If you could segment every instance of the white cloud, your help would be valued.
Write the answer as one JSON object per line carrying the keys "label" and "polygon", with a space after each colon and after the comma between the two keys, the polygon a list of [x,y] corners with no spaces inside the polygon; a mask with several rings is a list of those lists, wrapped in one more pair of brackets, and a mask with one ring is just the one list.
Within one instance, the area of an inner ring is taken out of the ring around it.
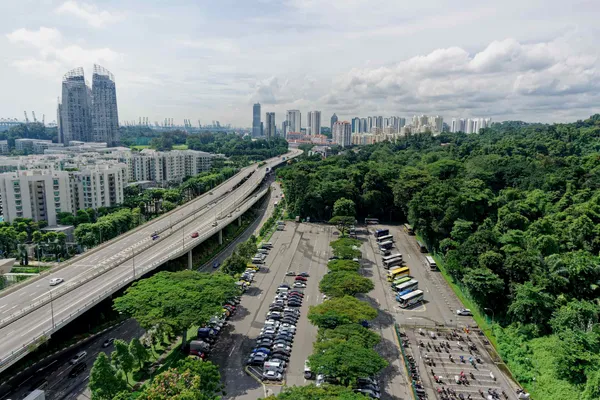
{"label": "white cloud", "polygon": [[104,10],[100,10],[96,5],[76,2],[72,0],[68,0],[55,10],[59,14],[69,14],[85,21],[86,23],[95,28],[101,28],[107,25],[118,22],[123,19],[124,16],[120,14],[114,13]]}
{"label": "white cloud", "polygon": [[414,109],[458,112],[465,109],[482,110],[493,104],[498,110],[510,106],[524,112],[529,109],[536,109],[539,99],[549,96],[563,96],[564,103],[551,102],[549,106],[559,108],[567,103],[575,109],[590,99],[581,95],[596,96],[600,88],[600,64],[597,57],[580,54],[576,51],[569,51],[560,40],[527,44],[521,43],[514,39],[493,42],[479,52],[472,54],[461,48],[455,47],[435,50],[423,56],[415,56],[391,66],[354,69],[336,79],[335,89],[321,100],[327,104],[337,104],[338,100],[347,97],[360,99],[365,108],[377,103],[379,109],[395,112],[393,103],[405,109]]}
{"label": "white cloud", "polygon": [[41,27],[36,31],[28,30],[24,28],[18,29],[6,35],[6,36],[11,43],[23,43],[35,47],[42,48],[58,44],[62,39],[62,35],[58,30],[54,28]]}
{"label": "white cloud", "polygon": [[218,38],[203,38],[205,39],[193,40],[188,39],[177,41],[183,47],[198,49],[202,49],[226,53],[239,53],[240,50],[237,44],[233,41],[228,39]]}

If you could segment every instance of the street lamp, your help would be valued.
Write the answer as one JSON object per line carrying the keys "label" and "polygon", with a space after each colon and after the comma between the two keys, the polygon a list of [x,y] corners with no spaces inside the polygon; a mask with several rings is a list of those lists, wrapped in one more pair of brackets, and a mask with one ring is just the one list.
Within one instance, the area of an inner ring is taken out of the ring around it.
{"label": "street lamp", "polygon": [[135,276],[135,250],[136,249],[132,248],[132,264],[133,262],[132,271],[133,275],[132,277],[134,280]]}
{"label": "street lamp", "polygon": [[492,312],[492,323],[494,323],[494,321],[495,315],[494,310],[493,310],[489,308],[483,308],[484,311],[488,310]]}
{"label": "street lamp", "polygon": [[52,328],[53,330],[55,325],[54,322],[53,307],[53,303],[52,290],[49,291],[50,295],[51,317]]}

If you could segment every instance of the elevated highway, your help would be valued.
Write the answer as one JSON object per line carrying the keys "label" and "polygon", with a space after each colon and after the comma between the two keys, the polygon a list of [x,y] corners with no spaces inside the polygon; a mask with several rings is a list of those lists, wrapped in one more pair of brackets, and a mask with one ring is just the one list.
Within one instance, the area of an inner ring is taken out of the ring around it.
{"label": "elevated highway", "polygon": [[[272,168],[285,161],[280,156],[266,161],[266,165],[259,168],[255,165],[245,168],[227,181],[207,193],[167,214],[115,239],[108,244],[80,255],[74,260],[39,279],[30,281],[0,298],[0,335],[3,339],[0,343],[0,373],[24,356],[53,333],[134,280],[168,261],[187,254],[191,264],[191,250],[236,220],[258,201],[266,193],[267,189],[254,193],[266,175],[267,167]],[[63,283],[55,287],[49,286],[49,280],[58,277],[64,279]],[[293,151],[283,156],[287,159],[299,155],[302,151]],[[159,239],[152,241],[151,234],[158,231]],[[190,237],[193,232],[198,232],[198,238]]]}

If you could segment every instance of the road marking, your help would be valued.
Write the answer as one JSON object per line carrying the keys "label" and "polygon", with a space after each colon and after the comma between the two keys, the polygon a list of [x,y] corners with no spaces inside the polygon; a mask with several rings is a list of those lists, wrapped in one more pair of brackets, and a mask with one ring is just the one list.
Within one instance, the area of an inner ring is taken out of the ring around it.
{"label": "road marking", "polygon": [[230,358],[232,354],[235,349],[235,345],[234,345],[231,350],[229,354],[229,356]]}
{"label": "road marking", "polygon": [[7,306],[7,304],[6,304],[2,306],[0,308],[1,309]]}

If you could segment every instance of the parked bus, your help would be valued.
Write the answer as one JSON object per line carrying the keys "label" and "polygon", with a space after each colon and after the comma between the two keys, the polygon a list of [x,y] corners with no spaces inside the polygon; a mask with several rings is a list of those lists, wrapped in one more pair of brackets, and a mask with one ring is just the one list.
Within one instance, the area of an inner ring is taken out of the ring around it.
{"label": "parked bus", "polygon": [[394,242],[390,241],[387,241],[379,244],[380,251],[392,249],[394,245]]}
{"label": "parked bus", "polygon": [[398,299],[407,294],[413,291],[418,289],[418,281],[414,279],[411,279],[411,280],[402,284],[398,285],[394,288],[397,292],[396,299]]}
{"label": "parked bus", "polygon": [[430,270],[436,270],[437,268],[437,266],[435,260],[430,256],[425,256],[428,267],[429,265]]}
{"label": "parked bus", "polygon": [[394,288],[397,286],[409,281],[414,278],[408,276],[403,276],[405,277],[398,278],[394,280],[391,284],[392,288]]}
{"label": "parked bus", "polygon": [[402,257],[397,258],[399,257],[383,262],[383,265],[385,269],[389,269],[394,267],[397,266],[401,266],[403,263]]}
{"label": "parked bus", "polygon": [[377,238],[382,237],[380,236],[385,236],[389,235],[389,229],[379,229],[374,232],[374,236]]}
{"label": "parked bus", "polygon": [[398,268],[393,268],[388,271],[387,274],[387,280],[388,282],[392,282],[396,279],[401,277],[410,275],[410,269],[407,267],[396,267]]}
{"label": "parked bus", "polygon": [[405,232],[409,235],[414,235],[414,232],[412,226],[406,223],[406,224],[403,225],[404,229]]}
{"label": "parked bus", "polygon": [[395,258],[402,258],[402,254],[398,253],[395,253],[387,256],[383,256],[382,258],[382,262],[385,262]]}
{"label": "parked bus", "polygon": [[426,248],[425,244],[420,241],[417,240],[416,242],[420,252],[423,253],[428,253],[427,246]]}
{"label": "parked bus", "polygon": [[368,225],[374,225],[379,224],[379,220],[376,218],[365,218],[365,224]]}
{"label": "parked bus", "polygon": [[387,241],[394,241],[394,239],[393,235],[386,235],[384,236],[380,236],[376,238],[377,243],[381,243]]}
{"label": "parked bus", "polygon": [[424,293],[422,290],[415,290],[397,299],[401,308],[406,308],[423,301],[423,297]]}

